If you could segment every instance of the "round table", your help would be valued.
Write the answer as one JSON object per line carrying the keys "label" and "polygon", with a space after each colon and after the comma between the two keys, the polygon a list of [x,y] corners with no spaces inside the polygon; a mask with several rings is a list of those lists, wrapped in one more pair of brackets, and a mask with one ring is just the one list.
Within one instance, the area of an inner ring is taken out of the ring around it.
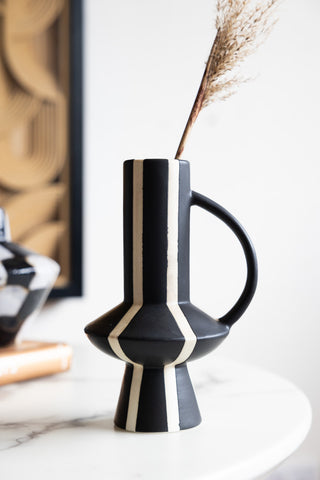
{"label": "round table", "polygon": [[195,389],[202,417],[202,424],[195,428],[174,433],[130,433],[113,428],[113,417],[117,402],[124,365],[89,346],[74,347],[74,359],[71,371],[50,377],[4,386],[0,388],[0,461],[3,478],[13,480],[27,476],[35,480],[55,480],[59,478],[74,480],[101,479],[120,480],[141,479],[152,480],[203,479],[226,480],[249,480],[257,478],[274,468],[294,451],[303,441],[309,429],[311,421],[311,408],[304,394],[288,381],[255,367],[234,362],[213,354],[189,366],[190,375]]}

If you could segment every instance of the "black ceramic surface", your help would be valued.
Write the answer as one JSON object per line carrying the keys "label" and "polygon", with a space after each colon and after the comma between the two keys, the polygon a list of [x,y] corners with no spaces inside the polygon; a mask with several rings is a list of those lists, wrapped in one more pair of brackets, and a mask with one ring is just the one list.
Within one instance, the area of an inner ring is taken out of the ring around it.
{"label": "black ceramic surface", "polygon": [[[180,160],[149,159],[126,161],[124,165],[124,302],[87,326],[85,331],[93,344],[103,351],[126,362],[126,367],[115,419],[116,426],[132,431],[174,431],[192,427],[200,423],[201,418],[185,362],[201,357],[216,348],[228,334],[230,328],[241,316],[249,304],[254,294],[257,281],[257,267],[254,249],[246,233],[237,220],[222,207],[203,196],[190,190],[189,162]],[[189,244],[190,210],[191,205],[198,205],[218,217],[232,229],[241,242],[247,260],[247,281],[242,294],[233,308],[221,319],[215,320],[190,303],[189,284]]]}
{"label": "black ceramic surface", "polygon": [[0,208],[0,347],[9,345],[14,341],[22,325],[28,319],[39,310],[45,301],[59,272],[59,267],[56,262],[46,257],[37,254],[11,242],[8,222],[4,210]]}

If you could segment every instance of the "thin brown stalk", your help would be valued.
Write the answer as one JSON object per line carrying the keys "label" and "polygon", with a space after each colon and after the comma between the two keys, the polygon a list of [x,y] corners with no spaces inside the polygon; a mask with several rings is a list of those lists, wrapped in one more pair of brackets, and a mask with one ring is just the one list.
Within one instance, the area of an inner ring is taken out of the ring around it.
{"label": "thin brown stalk", "polygon": [[212,45],[200,86],[177,150],[175,158],[181,158],[187,140],[194,124],[201,110],[218,99],[225,99],[235,93],[236,87],[244,81],[237,73],[237,69],[249,54],[253,53],[270,32],[275,22],[273,14],[281,0],[217,0],[216,35]]}

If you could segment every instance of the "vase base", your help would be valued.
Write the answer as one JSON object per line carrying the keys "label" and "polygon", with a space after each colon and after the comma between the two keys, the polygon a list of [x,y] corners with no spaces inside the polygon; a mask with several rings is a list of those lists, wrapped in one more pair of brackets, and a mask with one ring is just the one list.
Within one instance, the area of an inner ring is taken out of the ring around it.
{"label": "vase base", "polygon": [[167,366],[159,368],[150,368],[139,365],[127,364],[125,370],[115,418],[115,426],[125,430],[135,432],[172,432],[195,427],[201,422],[201,417],[187,368],[186,364],[175,366]]}

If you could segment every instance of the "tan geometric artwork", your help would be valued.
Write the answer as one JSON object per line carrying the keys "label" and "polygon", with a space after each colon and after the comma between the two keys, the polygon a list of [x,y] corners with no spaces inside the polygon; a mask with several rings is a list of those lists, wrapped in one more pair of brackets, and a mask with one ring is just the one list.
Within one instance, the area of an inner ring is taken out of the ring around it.
{"label": "tan geometric artwork", "polygon": [[69,236],[70,210],[69,185],[70,170],[68,158],[69,152],[68,109],[69,85],[69,2],[65,0],[0,0],[0,205],[5,208],[9,216],[13,241],[54,259],[61,265],[61,273],[56,285],[62,287],[69,282],[70,265]]}

